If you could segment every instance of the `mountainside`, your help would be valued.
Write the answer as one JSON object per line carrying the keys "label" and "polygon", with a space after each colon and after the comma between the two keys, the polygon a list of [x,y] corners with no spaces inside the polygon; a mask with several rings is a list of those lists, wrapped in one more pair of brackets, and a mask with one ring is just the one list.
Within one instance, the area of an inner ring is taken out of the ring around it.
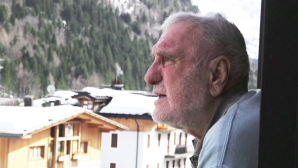
{"label": "mountainside", "polygon": [[158,28],[165,18],[174,12],[181,11],[188,11],[199,12],[198,7],[192,5],[190,0],[143,0],[139,1],[133,0],[5,0],[0,2],[0,58],[4,59],[0,65],[4,67],[1,71],[2,78],[1,83],[4,91],[16,96],[21,97],[27,94],[35,95],[37,97],[44,97],[47,93],[46,87],[50,84],[55,85],[56,89],[64,89],[79,90],[87,86],[99,87],[107,84],[111,84],[115,77],[116,68],[115,63],[119,64],[117,70],[124,73],[117,78],[125,85],[125,89],[140,90],[149,89],[143,79],[144,74],[152,62],[150,54],[152,45],[158,40],[159,33]]}
{"label": "mountainside", "polygon": [[100,1],[94,0],[18,0],[9,1],[1,2],[0,11],[0,56],[4,58],[1,82],[5,90],[13,93],[14,95],[21,96],[28,94],[32,94],[39,97],[46,95],[46,87],[50,84],[55,85],[57,89],[70,89],[74,90],[89,86],[99,87],[104,84],[110,84],[115,78],[115,65],[116,61],[120,65],[123,75],[118,77],[125,86],[126,89],[144,90],[146,86],[143,79],[146,69],[151,65],[150,48],[157,40],[159,32],[156,28],[170,13],[181,10],[186,11],[199,9],[192,6],[190,0],[178,0],[172,1],[168,0],[142,1],[122,0],[112,1],[104,0]]}

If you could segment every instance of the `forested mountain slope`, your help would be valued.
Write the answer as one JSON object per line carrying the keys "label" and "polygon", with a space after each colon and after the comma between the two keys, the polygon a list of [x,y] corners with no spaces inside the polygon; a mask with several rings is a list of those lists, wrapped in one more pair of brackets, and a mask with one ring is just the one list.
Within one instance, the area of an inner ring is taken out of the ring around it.
{"label": "forested mountain slope", "polygon": [[110,84],[115,78],[115,62],[118,62],[124,73],[119,78],[125,85],[127,89],[133,89],[142,90],[146,87],[143,77],[151,62],[150,51],[151,46],[156,42],[159,34],[158,30],[153,28],[158,26],[169,14],[175,11],[183,10],[198,9],[191,6],[190,0],[171,1],[167,0],[134,2],[135,1],[126,1],[88,0],[7,0],[1,3],[0,10],[1,16],[0,21],[1,25],[0,40],[0,56],[5,60],[2,64],[3,68],[1,72],[2,76],[2,84],[6,91],[12,91],[14,95],[21,96],[28,94],[33,94],[37,96],[42,96],[46,94],[46,87],[50,84],[55,85],[57,89],[80,89],[86,86],[92,86],[99,87],[103,84]]}
{"label": "forested mountain slope", "polygon": [[160,33],[157,28],[169,14],[179,11],[191,11],[198,12],[198,8],[192,5],[190,0],[143,0],[139,1],[133,0],[2,0],[0,3],[0,58],[2,58],[1,83],[3,90],[19,97],[29,94],[39,97],[45,96],[47,93],[46,89],[49,84],[55,85],[57,89],[64,89],[79,90],[87,86],[99,87],[105,84],[110,84],[115,78],[115,62],[119,64],[123,72],[119,78],[124,85],[125,83],[125,89],[142,90],[146,90],[146,85],[143,79],[144,74],[152,62],[150,54],[152,45],[156,42]]}

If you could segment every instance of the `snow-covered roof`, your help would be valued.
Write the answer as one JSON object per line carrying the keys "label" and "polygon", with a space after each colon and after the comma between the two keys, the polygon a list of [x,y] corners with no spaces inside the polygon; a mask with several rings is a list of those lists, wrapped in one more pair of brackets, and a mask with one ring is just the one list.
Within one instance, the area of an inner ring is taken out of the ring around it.
{"label": "snow-covered roof", "polygon": [[71,98],[72,96],[77,95],[77,93],[72,91],[64,90],[58,90],[54,92],[53,95],[54,96],[64,98]]}
{"label": "snow-covered roof", "polygon": [[[72,91],[62,90],[57,90],[59,91],[55,91],[52,96],[47,97],[39,99],[33,100],[33,102],[32,106],[35,107],[42,107],[42,104],[48,102],[53,102],[57,100],[59,100],[60,101],[62,105],[74,105],[78,103],[78,101],[79,100],[70,98],[75,95],[77,95],[78,94]],[[20,106],[24,106],[24,102],[20,104]]]}
{"label": "snow-covered roof", "polygon": [[90,87],[86,87],[81,90],[84,91],[91,93],[89,94],[95,97],[100,96],[104,96],[113,97],[121,92],[121,91],[108,88],[98,89],[99,88]]}
{"label": "snow-covered roof", "polygon": [[24,137],[28,135],[46,127],[51,127],[69,119],[69,120],[74,118],[79,115],[84,113],[116,126],[121,129],[128,130],[128,128],[114,121],[97,114],[89,110],[80,107],[76,107],[68,105],[63,106],[43,107],[42,108],[38,107],[30,107],[8,106],[0,106],[0,137]]}
{"label": "snow-covered roof", "polygon": [[124,90],[122,91],[134,94],[142,95],[146,96],[157,97],[155,94],[145,91],[131,90]]}
{"label": "snow-covered roof", "polygon": [[101,89],[96,88],[92,87],[87,87],[81,90],[88,92],[93,96],[107,96],[112,97],[112,98],[111,102],[100,110],[100,113],[121,114],[132,115],[136,115],[151,114],[155,108],[154,103],[154,101],[158,98],[156,97],[150,97],[142,95],[133,94],[127,91],[115,90],[107,88]]}
{"label": "snow-covered roof", "polygon": [[[151,115],[155,107],[154,106],[154,101],[158,98],[156,97],[152,97],[152,94],[142,91],[126,91],[116,90],[108,88],[101,89],[93,87],[86,87],[81,90],[87,92],[89,92],[91,96],[98,97],[103,97],[107,96],[112,98],[111,102],[106,106],[102,108],[100,112],[102,113],[119,114],[136,115],[140,115],[147,114]],[[75,92],[67,91],[59,91],[60,93],[59,95],[57,90],[54,94],[54,96],[59,96],[63,97],[65,93],[66,94],[73,95],[77,94]]]}
{"label": "snow-covered roof", "polygon": [[118,91],[118,94],[114,95],[113,98],[109,104],[101,109],[100,113],[108,113],[119,114],[136,115],[151,114],[155,108],[154,103],[154,101],[158,98],[156,97],[150,97],[128,93],[129,92]]}
{"label": "snow-covered roof", "polygon": [[[55,97],[51,96],[52,97],[47,97],[39,99],[33,100],[33,102],[32,106],[35,107],[43,107],[42,104],[49,102],[56,102],[54,101],[58,100],[60,101],[62,105],[74,105],[78,103],[78,100],[77,99],[67,98],[67,100],[63,98],[59,97]],[[24,102],[19,105],[20,106],[24,106]]]}

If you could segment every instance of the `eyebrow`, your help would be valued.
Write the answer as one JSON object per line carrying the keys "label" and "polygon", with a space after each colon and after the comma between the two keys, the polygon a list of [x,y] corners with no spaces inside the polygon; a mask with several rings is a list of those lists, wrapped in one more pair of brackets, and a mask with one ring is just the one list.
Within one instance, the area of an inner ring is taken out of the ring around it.
{"label": "eyebrow", "polygon": [[175,59],[176,58],[174,54],[170,53],[171,52],[163,51],[159,50],[157,53],[158,55],[169,58]]}
{"label": "eyebrow", "polygon": [[[157,50],[157,55],[163,57],[169,58],[174,60],[178,57],[176,55],[166,51],[159,50],[158,52]],[[154,60],[155,57],[153,53],[153,50],[151,53],[151,56]]]}

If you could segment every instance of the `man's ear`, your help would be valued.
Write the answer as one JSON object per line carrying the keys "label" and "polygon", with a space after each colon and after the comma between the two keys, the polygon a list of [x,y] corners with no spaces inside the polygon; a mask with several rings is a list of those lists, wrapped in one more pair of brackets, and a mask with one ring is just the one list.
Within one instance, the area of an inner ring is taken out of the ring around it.
{"label": "man's ear", "polygon": [[210,92],[213,97],[216,97],[220,95],[224,90],[227,84],[230,72],[230,63],[229,59],[225,56],[219,56],[214,59],[209,63],[209,67],[208,68],[210,73],[209,74],[209,80]]}

